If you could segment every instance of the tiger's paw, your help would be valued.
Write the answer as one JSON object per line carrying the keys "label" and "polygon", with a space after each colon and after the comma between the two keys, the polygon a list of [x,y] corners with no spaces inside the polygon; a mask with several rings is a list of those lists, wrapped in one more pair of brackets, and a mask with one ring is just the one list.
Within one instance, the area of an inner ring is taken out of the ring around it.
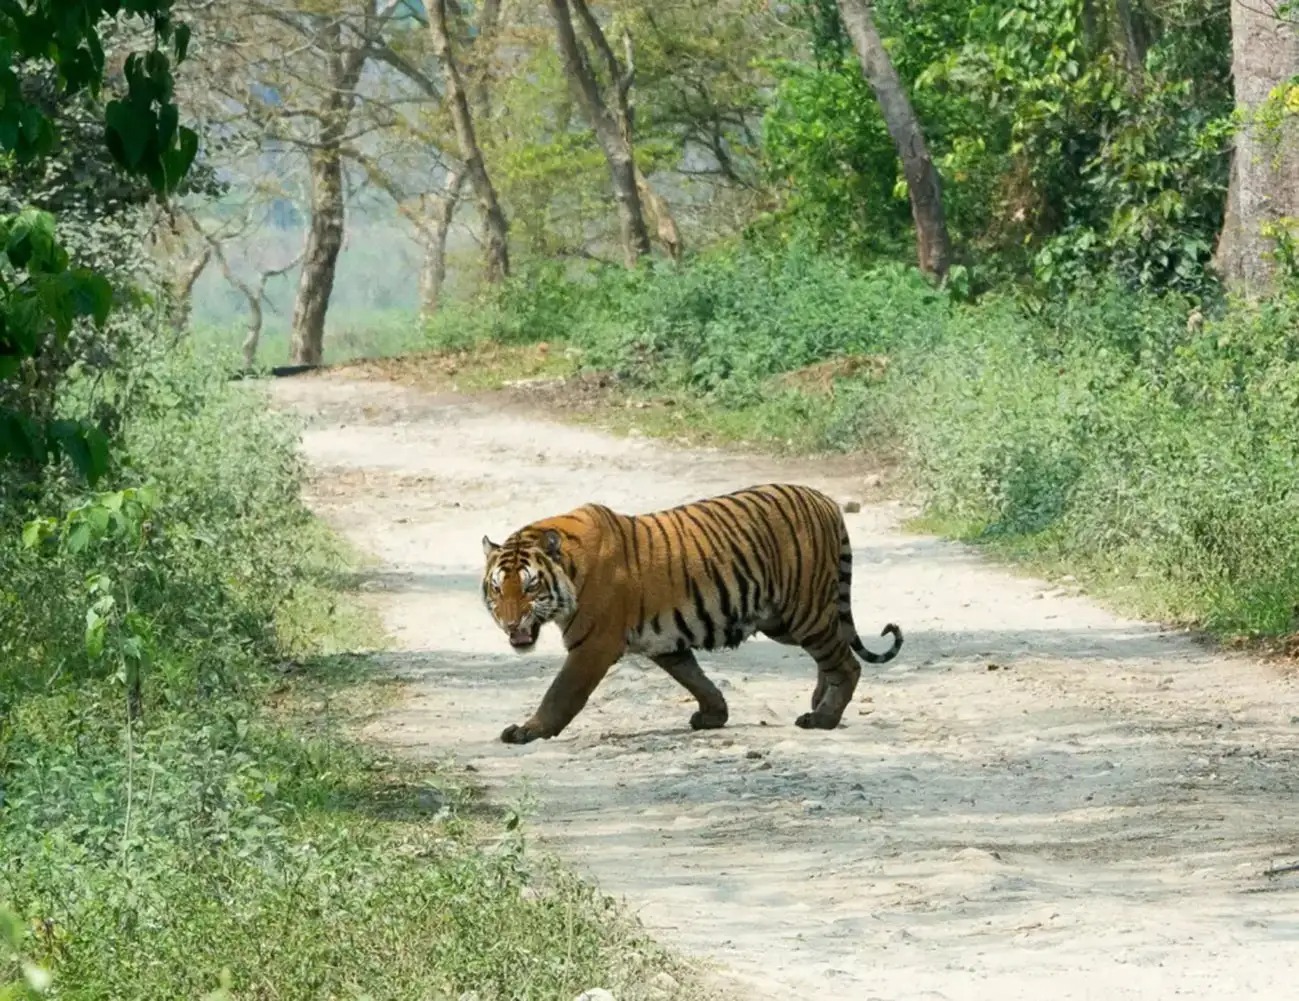
{"label": "tiger's paw", "polygon": [[839,719],[830,717],[813,712],[808,712],[797,717],[794,724],[800,728],[810,730],[832,730],[838,727]]}
{"label": "tiger's paw", "polygon": [[716,729],[724,727],[728,719],[728,708],[724,708],[705,711],[699,710],[693,713],[690,719],[691,730],[699,730]]}
{"label": "tiger's paw", "polygon": [[501,742],[508,744],[523,745],[539,739],[541,735],[528,728],[527,724],[521,725],[513,724],[504,729],[500,735]]}

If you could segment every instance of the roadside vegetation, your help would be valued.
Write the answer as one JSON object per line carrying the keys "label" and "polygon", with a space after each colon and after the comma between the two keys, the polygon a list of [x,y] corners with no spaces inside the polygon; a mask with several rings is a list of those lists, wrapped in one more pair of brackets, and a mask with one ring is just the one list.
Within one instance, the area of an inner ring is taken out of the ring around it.
{"label": "roadside vegetation", "polygon": [[[385,760],[354,738],[355,727],[393,692],[364,654],[385,642],[377,621],[349,588],[359,561],[306,511],[296,421],[270,408],[258,384],[229,380],[239,356],[186,337],[184,303],[167,270],[169,221],[159,197],[205,198],[222,188],[211,164],[176,127],[171,72],[184,62],[189,36],[162,0],[132,4],[149,18],[112,20],[95,0],[63,0],[0,11],[0,393],[0,998],[404,998],[555,999],[604,985],[625,998],[695,996],[688,973],[645,937],[630,914],[529,845],[517,812],[487,809],[459,768]],[[102,44],[130,60],[100,94]]]}

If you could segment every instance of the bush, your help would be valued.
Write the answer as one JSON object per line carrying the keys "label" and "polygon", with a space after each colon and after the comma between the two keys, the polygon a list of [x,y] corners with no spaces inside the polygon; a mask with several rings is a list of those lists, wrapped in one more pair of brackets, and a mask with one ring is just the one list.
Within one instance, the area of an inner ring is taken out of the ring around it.
{"label": "bush", "polygon": [[1,818],[0,898],[19,910],[35,930],[25,945],[31,960],[51,970],[62,998],[204,997],[226,977],[237,996],[309,999],[323,997],[454,997],[471,989],[484,998],[548,999],[573,996],[598,981],[619,989],[646,981],[667,962],[612,903],[525,850],[518,831],[500,833],[484,847],[481,826],[466,821],[464,790],[413,771],[396,772],[351,749],[327,728],[311,735],[268,719],[244,698],[221,697],[164,711],[130,742],[108,689],[102,701],[71,693],[28,699],[14,719],[6,750],[7,802]]}
{"label": "bush", "polygon": [[1230,632],[1283,633],[1294,629],[1294,595],[1299,592],[1299,517],[1293,476],[1299,457],[1299,393],[1295,392],[1297,306],[1283,301],[1260,307],[1237,306],[1196,332],[1186,304],[1108,291],[1072,299],[1031,321],[987,307],[968,312],[948,340],[916,366],[910,394],[909,442],[931,515],[968,538],[997,538],[1091,571],[1124,590],[1141,609]]}
{"label": "bush", "polygon": [[947,300],[912,270],[896,264],[864,274],[854,273],[843,261],[809,252],[765,253],[748,249],[739,253],[706,255],[680,271],[662,264],[628,276],[607,276],[595,294],[599,299],[574,324],[572,338],[590,366],[610,370],[638,386],[682,386],[732,406],[757,402],[769,395],[766,379],[831,357],[892,351],[903,344],[922,345],[939,334]]}
{"label": "bush", "polygon": [[[115,379],[130,390],[115,394],[121,412],[114,471],[92,496],[56,469],[28,488],[24,502],[5,507],[0,532],[16,542],[33,518],[44,530],[0,551],[0,700],[58,682],[72,683],[115,670],[111,652],[88,644],[88,616],[105,595],[113,601],[112,624],[135,630],[148,647],[151,669],[163,683],[208,683],[274,646],[269,624],[303,570],[294,548],[308,517],[297,499],[301,469],[294,430],[286,420],[269,416],[260,402],[241,389],[225,385],[222,366],[178,348],[160,354],[136,355],[132,367]],[[95,406],[90,386],[79,386],[69,393],[70,408]],[[130,519],[131,505],[122,506],[123,489],[129,501],[142,489],[149,504]],[[82,534],[76,524],[97,519],[103,523]]]}

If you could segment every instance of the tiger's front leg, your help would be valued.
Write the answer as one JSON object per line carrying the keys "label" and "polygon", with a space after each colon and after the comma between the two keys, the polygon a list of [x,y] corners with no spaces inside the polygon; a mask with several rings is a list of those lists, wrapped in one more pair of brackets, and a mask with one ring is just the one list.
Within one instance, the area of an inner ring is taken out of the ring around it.
{"label": "tiger's front leg", "polygon": [[547,691],[535,713],[525,723],[509,725],[502,732],[499,739],[506,744],[525,744],[537,739],[548,739],[559,735],[581,710],[594,690],[623,652],[621,646],[612,644],[599,644],[593,636],[588,642],[569,652],[564,664]]}

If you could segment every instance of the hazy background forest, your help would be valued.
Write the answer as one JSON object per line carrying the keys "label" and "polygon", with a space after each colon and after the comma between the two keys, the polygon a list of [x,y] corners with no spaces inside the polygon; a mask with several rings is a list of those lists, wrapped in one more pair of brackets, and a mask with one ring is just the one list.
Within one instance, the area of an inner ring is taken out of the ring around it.
{"label": "hazy background forest", "polygon": [[481,0],[21,0],[0,10],[0,535],[0,981],[41,988],[52,972],[63,997],[200,996],[233,969],[242,990],[312,998],[365,982],[378,997],[489,987],[549,999],[594,982],[632,983],[656,953],[596,895],[555,872],[530,896],[540,865],[511,824],[489,852],[453,778],[375,762],[339,734],[320,706],[359,676],[339,654],[376,638],[343,586],[353,561],[304,511],[294,427],[228,378],[237,368],[400,354],[551,375],[606,372],[665,434],[685,428],[788,450],[865,450],[894,457],[899,485],[924,501],[928,527],[1072,573],[1128,607],[1230,636],[1290,638],[1299,590],[1299,259],[1294,226],[1299,213],[1299,12],[1268,0],[614,0]]}

